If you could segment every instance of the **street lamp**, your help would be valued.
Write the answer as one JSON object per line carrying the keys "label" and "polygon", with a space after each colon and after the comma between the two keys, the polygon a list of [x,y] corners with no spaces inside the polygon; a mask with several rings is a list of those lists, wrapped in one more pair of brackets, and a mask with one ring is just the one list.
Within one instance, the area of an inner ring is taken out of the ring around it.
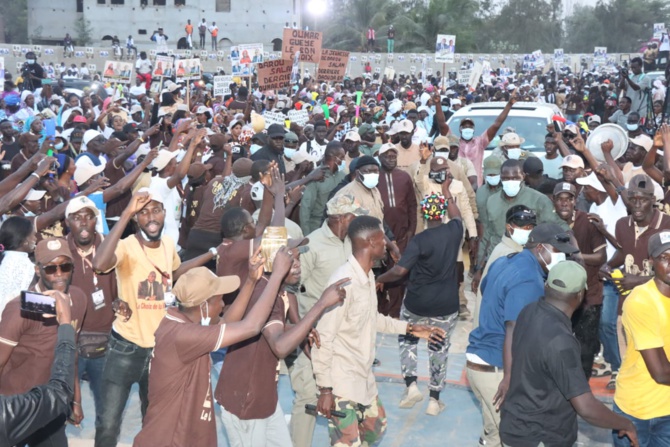
{"label": "street lamp", "polygon": [[324,15],[326,11],[327,7],[327,0],[309,0],[307,4],[307,10],[314,18],[315,27],[314,31],[318,31],[318,21],[319,17]]}

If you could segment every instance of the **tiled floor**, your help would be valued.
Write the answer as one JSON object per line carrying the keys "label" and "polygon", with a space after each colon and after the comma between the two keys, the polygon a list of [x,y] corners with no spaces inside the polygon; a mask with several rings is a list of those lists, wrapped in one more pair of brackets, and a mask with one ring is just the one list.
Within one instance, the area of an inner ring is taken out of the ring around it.
{"label": "tiled floor", "polygon": [[[440,396],[447,406],[445,411],[436,417],[424,415],[427,398],[412,409],[399,409],[397,405],[404,390],[404,383],[400,375],[397,336],[378,335],[377,357],[382,363],[375,370],[380,395],[388,416],[388,429],[379,446],[384,447],[425,446],[476,446],[481,431],[481,419],[478,403],[468,388],[464,373],[465,353],[471,322],[458,322],[452,338],[447,373],[448,384]],[[68,426],[68,433],[74,447],[84,447],[93,446],[94,430],[94,411],[88,387],[84,386],[82,391],[86,418],[81,429]],[[141,426],[138,394],[136,388],[132,393],[124,418],[120,442],[130,446]],[[580,420],[579,446],[602,447],[611,445],[611,436],[607,430],[593,427]],[[282,375],[279,382],[280,401],[285,414],[291,414],[292,393],[288,376]],[[419,365],[420,387],[426,394],[427,364],[427,352],[424,344],[419,347]],[[314,437],[314,446],[329,446],[327,427],[324,419],[319,418]],[[611,393],[604,389],[605,378],[590,381],[595,393],[604,402],[611,403]],[[222,425],[217,418],[219,430],[219,446],[228,446]],[[474,298],[468,294],[469,300]]]}

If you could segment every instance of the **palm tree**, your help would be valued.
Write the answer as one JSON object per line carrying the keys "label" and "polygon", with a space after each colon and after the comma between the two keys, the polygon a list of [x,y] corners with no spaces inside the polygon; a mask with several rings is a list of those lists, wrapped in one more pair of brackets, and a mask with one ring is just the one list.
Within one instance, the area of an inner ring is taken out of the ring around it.
{"label": "palm tree", "polygon": [[391,0],[342,0],[333,5],[334,16],[324,28],[325,35],[324,48],[340,49],[352,51],[364,51],[367,43],[367,27],[372,26],[375,31],[378,42],[385,38],[389,21],[400,6]]}

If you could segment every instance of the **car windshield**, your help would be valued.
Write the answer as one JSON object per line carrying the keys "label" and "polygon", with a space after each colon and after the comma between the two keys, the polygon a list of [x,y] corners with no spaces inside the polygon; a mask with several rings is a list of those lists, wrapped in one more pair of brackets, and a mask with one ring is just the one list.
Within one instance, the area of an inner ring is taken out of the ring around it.
{"label": "car windshield", "polygon": [[[520,146],[524,149],[536,152],[544,151],[544,143],[548,123],[546,118],[540,117],[532,117],[508,116],[495,138],[489,144],[487,149],[492,149],[498,146],[499,136],[508,127],[513,128],[516,133],[526,141]],[[475,125],[475,135],[477,136],[486,131],[494,122],[498,115],[494,116],[471,116],[467,118],[474,120]],[[465,117],[453,117],[449,124],[449,126],[453,134],[460,137],[459,127],[461,120]]]}

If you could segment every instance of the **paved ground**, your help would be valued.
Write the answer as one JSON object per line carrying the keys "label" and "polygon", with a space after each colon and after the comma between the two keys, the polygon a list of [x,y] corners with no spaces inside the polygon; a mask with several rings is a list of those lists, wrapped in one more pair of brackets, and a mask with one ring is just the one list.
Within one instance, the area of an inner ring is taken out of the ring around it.
{"label": "paved ground", "polygon": [[[388,416],[388,431],[378,446],[383,447],[456,445],[476,447],[481,428],[479,405],[467,385],[464,372],[467,338],[472,322],[458,322],[452,338],[447,373],[448,384],[440,396],[447,406],[445,411],[435,418],[424,414],[427,398],[412,409],[399,409],[397,405],[405,388],[400,373],[397,336],[379,335],[377,342],[377,357],[382,363],[375,369],[380,395]],[[93,447],[94,429],[94,412],[91,395],[85,385],[82,391],[86,418],[82,429],[67,427],[72,447]],[[141,427],[138,393],[135,388],[126,409],[119,446],[132,445],[132,440]],[[581,420],[578,446],[603,447],[612,445],[609,431],[590,426]],[[292,393],[288,376],[282,375],[279,382],[280,401],[285,414],[291,414]],[[419,362],[420,387],[426,394],[427,368],[427,351],[424,343],[419,349]],[[320,418],[315,432],[313,446],[329,446],[326,421]],[[604,389],[607,379],[592,379],[591,384],[595,394],[603,401],[611,404],[611,393]],[[217,417],[219,432],[219,446],[229,446],[222,426]],[[473,300],[473,294],[468,294],[469,299]]]}

